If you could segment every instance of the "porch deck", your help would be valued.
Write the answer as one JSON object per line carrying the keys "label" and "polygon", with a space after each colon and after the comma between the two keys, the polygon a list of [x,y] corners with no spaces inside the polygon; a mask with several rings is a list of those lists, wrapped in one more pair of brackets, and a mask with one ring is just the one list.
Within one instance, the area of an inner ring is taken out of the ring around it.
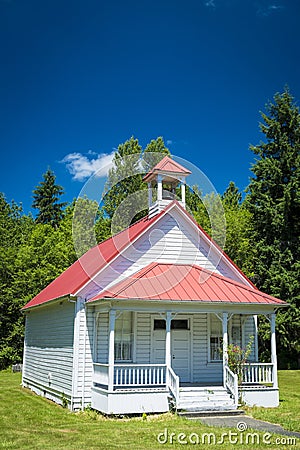
{"label": "porch deck", "polygon": [[[244,366],[243,373],[243,383],[238,387],[237,376],[233,374],[227,366],[224,369],[223,383],[194,383],[180,382],[180,378],[176,375],[172,369],[165,364],[115,364],[111,367],[107,364],[94,363],[94,371],[92,393],[92,407],[106,413],[118,414],[150,412],[165,412],[169,410],[171,402],[177,409],[206,409],[221,410],[237,408],[239,395],[248,405],[273,406],[278,405],[278,389],[274,382],[272,363],[251,363]],[[257,395],[259,389],[261,395]]]}

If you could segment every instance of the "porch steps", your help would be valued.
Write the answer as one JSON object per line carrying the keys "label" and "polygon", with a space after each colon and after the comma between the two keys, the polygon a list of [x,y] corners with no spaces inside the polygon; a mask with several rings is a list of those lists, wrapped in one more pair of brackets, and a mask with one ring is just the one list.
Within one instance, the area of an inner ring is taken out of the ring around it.
{"label": "porch steps", "polygon": [[232,397],[223,386],[207,386],[205,387],[181,387],[179,390],[179,401],[176,409],[192,412],[205,411],[216,411],[237,410]]}
{"label": "porch steps", "polygon": [[210,410],[188,411],[180,411],[178,414],[179,416],[187,418],[192,420],[195,419],[203,417],[232,417],[241,416],[245,415],[245,411],[236,409],[234,410]]}

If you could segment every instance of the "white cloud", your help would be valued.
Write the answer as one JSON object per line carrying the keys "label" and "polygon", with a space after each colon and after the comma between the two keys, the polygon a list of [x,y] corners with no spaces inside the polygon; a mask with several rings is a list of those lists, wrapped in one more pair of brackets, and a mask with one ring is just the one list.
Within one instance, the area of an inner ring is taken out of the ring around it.
{"label": "white cloud", "polygon": [[284,8],[284,6],[282,5],[272,3],[268,2],[261,2],[258,7],[257,11],[257,15],[262,17],[266,17],[274,13],[282,11]]}
{"label": "white cloud", "polygon": [[67,170],[73,175],[73,180],[84,181],[91,176],[95,175],[100,178],[101,177],[106,177],[110,168],[112,167],[112,162],[115,152],[108,154],[96,154],[90,151],[88,153],[89,156],[97,156],[96,158],[90,159],[86,156],[78,152],[71,153],[65,156],[61,162],[66,164]]}
{"label": "white cloud", "polygon": [[215,0],[205,0],[204,2],[205,6],[214,8],[216,7],[215,2]]}
{"label": "white cloud", "polygon": [[168,144],[170,147],[173,143],[173,141],[169,139],[166,141],[167,146]]}
{"label": "white cloud", "polygon": [[257,15],[265,17],[270,15],[274,13],[278,13],[286,8],[281,4],[278,3],[283,1],[281,0],[243,0],[241,3],[241,0],[202,0],[203,5],[209,8],[214,10],[222,6],[228,8],[234,9],[242,6],[247,3],[255,8]]}

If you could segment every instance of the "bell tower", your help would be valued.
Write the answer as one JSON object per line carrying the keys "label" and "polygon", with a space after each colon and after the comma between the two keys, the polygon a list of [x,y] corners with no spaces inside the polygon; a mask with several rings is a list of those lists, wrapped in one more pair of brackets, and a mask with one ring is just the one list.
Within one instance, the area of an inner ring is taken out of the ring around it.
{"label": "bell tower", "polygon": [[151,218],[157,214],[176,198],[176,188],[180,186],[180,197],[179,201],[185,209],[185,179],[191,172],[166,155],[159,163],[155,165],[151,171],[142,179],[148,183],[148,197],[149,217]]}

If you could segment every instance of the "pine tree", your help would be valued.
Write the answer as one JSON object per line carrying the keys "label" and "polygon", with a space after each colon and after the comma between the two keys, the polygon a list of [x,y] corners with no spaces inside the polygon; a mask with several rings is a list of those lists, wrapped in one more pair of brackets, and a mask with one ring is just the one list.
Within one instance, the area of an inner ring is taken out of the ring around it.
{"label": "pine tree", "polygon": [[168,148],[166,147],[162,136],[157,138],[158,139],[152,140],[150,142],[146,147],[143,154],[143,167],[145,171],[145,173],[148,173],[156,164],[162,160],[164,156],[170,156],[170,152]]}
{"label": "pine tree", "polygon": [[56,229],[63,215],[63,209],[67,203],[59,203],[60,196],[64,193],[63,188],[59,185],[55,183],[56,179],[54,172],[49,169],[43,175],[43,179],[38,186],[34,189],[33,194],[33,200],[32,207],[39,210],[36,219],[36,223],[49,224]]}
{"label": "pine tree", "polygon": [[275,94],[273,103],[269,102],[266,107],[267,113],[262,113],[263,123],[259,126],[267,139],[256,146],[250,148],[258,157],[252,168],[254,175],[248,188],[247,206],[253,217],[252,244],[256,253],[255,275],[254,281],[258,287],[264,291],[289,302],[291,307],[278,315],[279,353],[281,363],[284,355],[288,360],[299,358],[300,328],[300,294],[299,290],[300,258],[299,220],[300,214],[300,117],[299,110],[289,90],[285,88],[284,92]]}
{"label": "pine tree", "polygon": [[225,204],[229,206],[236,207],[241,203],[242,196],[238,188],[233,181],[230,181],[230,182],[226,190],[222,196],[223,205],[224,204]]}
{"label": "pine tree", "polygon": [[[147,186],[143,181],[143,173],[147,173],[151,168],[167,154],[171,154],[164,144],[163,138],[159,137],[148,144],[144,152],[137,139],[132,136],[130,139],[119,145],[113,160],[113,165],[108,174],[108,180],[106,184],[106,194],[104,198],[104,204],[103,208],[106,213],[112,220],[112,234],[116,233],[137,220],[145,216],[148,211],[148,196],[146,191]],[[157,159],[154,153],[157,153]]]}

